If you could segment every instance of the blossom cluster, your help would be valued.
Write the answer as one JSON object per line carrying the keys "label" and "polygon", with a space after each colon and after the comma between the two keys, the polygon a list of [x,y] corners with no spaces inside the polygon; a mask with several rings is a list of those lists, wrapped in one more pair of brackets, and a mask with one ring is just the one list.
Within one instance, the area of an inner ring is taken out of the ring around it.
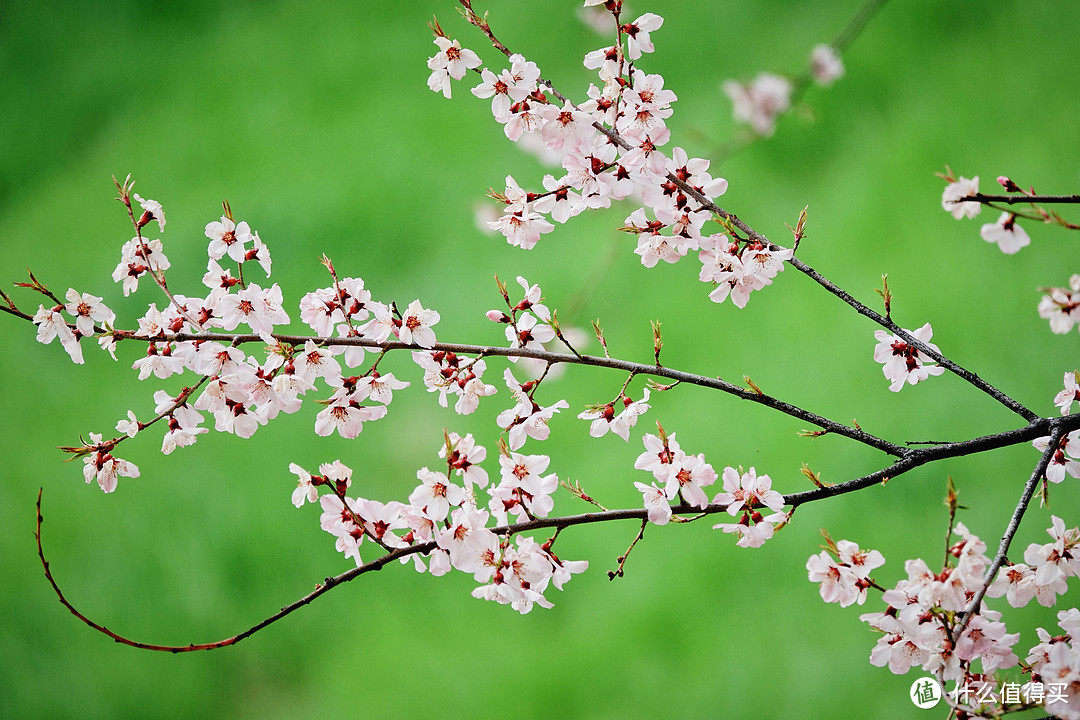
{"label": "blossom cluster", "polygon": [[[655,478],[651,484],[635,482],[635,487],[642,493],[649,521],[659,526],[668,523],[673,515],[670,502],[678,498],[687,505],[704,510],[711,503],[704,489],[722,478],[723,491],[713,496],[712,503],[724,506],[728,515],[740,517],[736,523],[718,523],[712,527],[738,536],[737,545],[743,547],[759,547],[772,537],[776,528],[786,519],[782,512],[784,500],[780,493],[772,489],[771,478],[767,475],[758,475],[753,467],[747,472],[731,467],[725,467],[720,477],[705,459],[704,454],[690,455],[682,450],[673,433],[667,434],[661,427],[658,435],[646,434],[643,439],[645,450],[635,461],[635,468],[651,472]],[[774,511],[769,517],[761,514],[762,507]]]}
{"label": "blossom cluster", "polygon": [[[385,416],[394,391],[409,386],[391,373],[379,373],[377,358],[365,372],[348,372],[363,365],[366,351],[357,341],[384,342],[392,338],[421,348],[434,346],[438,313],[413,300],[402,313],[394,305],[373,301],[360,278],[338,278],[326,259],[334,284],[306,294],[299,303],[300,318],[321,338],[340,337],[344,343],[331,345],[310,338],[301,344],[280,342],[274,336],[275,329],[290,322],[278,284],[267,287],[243,279],[245,264],[259,265],[269,278],[272,263],[268,248],[245,221],[236,222],[226,204],[226,214],[205,226],[208,262],[202,281],[207,294],[197,297],[170,293],[163,276],[170,265],[161,239],[147,240],[142,231],[153,220],[164,231],[165,223],[161,203],[133,196],[143,210],[135,223],[136,237],[125,243],[113,280],[122,284],[125,296],[137,291],[140,278],[149,277],[166,292],[168,303],[163,309],[152,302],[133,333],[114,329],[115,314],[96,296],[69,289],[66,302],[51,308],[40,307],[33,319],[43,344],[57,337],[75,362],[82,363],[81,339],[98,334],[100,344],[115,357],[116,341],[134,337],[146,342],[147,352],[132,365],[141,381],[153,376],[163,380],[189,371],[202,379],[175,395],[161,389],[154,393],[155,417],[141,423],[132,410],[116,427],[122,435],[109,441],[94,433],[92,445],[71,450],[84,458],[88,480],[95,478],[106,493],[115,490],[117,476],[138,477],[138,468],[111,455],[115,445],[160,419],[168,428],[162,442],[163,454],[192,444],[206,431],[204,413],[213,414],[215,430],[247,438],[280,413],[294,413],[301,408],[303,396],[321,386],[329,395],[314,420],[315,434],[356,438],[365,423]],[[249,355],[226,336],[220,341],[205,338],[208,334],[249,330],[267,344],[265,356]],[[121,199],[131,210],[130,184],[119,185]],[[201,335],[200,340],[180,340],[181,335]]]}
{"label": "blossom cluster", "polygon": [[[942,207],[957,219],[974,218],[981,212],[982,204],[976,201],[965,199],[979,194],[979,177],[970,178],[953,176],[951,169],[943,177],[948,181],[942,196]],[[1016,225],[1017,213],[1003,212],[996,223],[984,224],[979,233],[986,242],[996,243],[1001,251],[1006,254],[1014,254],[1031,243],[1030,237],[1022,227]],[[998,181],[1008,189],[1012,185],[1012,181],[1002,176]]]}
{"label": "blossom cluster", "polygon": [[[510,55],[510,67],[501,70],[479,69],[481,82],[471,89],[474,96],[491,100],[491,113],[510,141],[537,138],[549,152],[556,154],[564,174],[543,177],[543,191],[525,191],[512,176],[507,176],[504,191],[491,194],[504,204],[502,215],[487,225],[505,236],[509,244],[526,249],[534,247],[542,235],[586,210],[610,207],[613,203],[633,196],[643,205],[626,217],[624,230],[637,236],[636,253],[647,268],[662,261],[673,264],[694,251],[700,254],[700,279],[715,286],[709,298],[718,303],[730,296],[738,307],[745,306],[750,292],[768,285],[791,256],[790,250],[735,236],[730,232],[709,233],[705,225],[714,218],[711,201],[727,192],[727,180],[711,176],[707,159],[690,157],[681,146],[666,150],[671,134],[666,124],[677,96],[664,86],[664,77],[641,70],[636,63],[654,50],[652,35],[663,26],[663,17],[647,12],[631,22],[617,24],[619,42],[585,54],[583,66],[597,73],[599,84],[590,84],[585,101],[575,104],[544,84],[538,65],[519,54]],[[449,81],[464,76],[465,68],[479,68],[478,56],[445,37],[436,25],[437,54],[429,59],[431,88],[449,95]],[[838,59],[829,59],[819,52],[823,77],[836,78]],[[758,92],[744,103],[763,112],[765,93]]]}
{"label": "blossom cluster", "polygon": [[[388,551],[417,547],[417,551],[401,558],[403,563],[411,559],[416,570],[440,577],[452,569],[471,574],[480,585],[471,593],[476,597],[508,605],[524,615],[536,605],[552,607],[544,592],[550,584],[561,590],[570,577],[587,569],[588,561],[563,561],[551,550],[552,540],[542,544],[530,537],[518,535],[513,544],[510,535],[487,527],[491,517],[504,526],[511,515],[519,519],[546,517],[554,505],[551,494],[559,485],[555,474],[544,475],[550,461],[546,455],[522,455],[508,450],[500,454],[500,482],[488,491],[490,498],[486,508],[479,506],[478,491],[489,486],[488,474],[478,464],[486,458],[486,449],[476,443],[472,435],[447,434],[439,455],[447,462],[444,471],[421,468],[416,475],[419,483],[405,501],[382,502],[346,495],[352,485],[352,470],[338,461],[322,464],[317,476],[294,464],[289,467],[299,480],[292,498],[298,508],[309,502],[318,502],[322,509],[320,527],[334,537],[336,549],[362,567],[361,547],[367,540]],[[319,495],[319,486],[327,486],[333,491]],[[454,476],[464,479],[464,485],[454,483]]]}
{"label": "blossom cluster", "polygon": [[[1012,648],[1019,642],[1020,633],[1009,633],[1000,613],[981,605],[960,632],[961,617],[983,584],[989,564],[984,543],[959,522],[953,530],[957,539],[948,549],[948,562],[940,572],[935,572],[920,558],[905,562],[906,577],[881,594],[888,608],[859,617],[882,635],[870,655],[871,663],[902,675],[915,666],[965,688],[988,684],[997,671],[1014,667],[1021,661]],[[1066,530],[1063,521],[1055,516],[1048,531],[1053,541],[1045,544],[1031,543],[1024,553],[1025,563],[1009,565],[1001,570],[985,592],[989,598],[1005,597],[1011,607],[1023,607],[1032,599],[1049,608],[1066,590],[1066,579],[1080,575],[1080,529]],[[1031,670],[1031,682],[1058,684],[1061,697],[1053,709],[1060,717],[1080,718],[1080,643],[1075,642],[1080,625],[1080,612],[1075,608],[1058,613],[1067,635],[1053,637],[1042,628],[1038,632],[1040,642],[1030,650],[1023,664]],[[819,584],[822,600],[844,606],[864,603],[868,587],[880,588],[869,575],[886,562],[880,552],[860,550],[857,544],[844,540],[834,544],[830,539],[827,548],[807,561],[808,579]],[[1002,698],[990,695],[977,701],[991,706],[1002,702]],[[1033,703],[1050,702],[1049,698],[1027,693]],[[972,663],[979,661],[978,671]]]}

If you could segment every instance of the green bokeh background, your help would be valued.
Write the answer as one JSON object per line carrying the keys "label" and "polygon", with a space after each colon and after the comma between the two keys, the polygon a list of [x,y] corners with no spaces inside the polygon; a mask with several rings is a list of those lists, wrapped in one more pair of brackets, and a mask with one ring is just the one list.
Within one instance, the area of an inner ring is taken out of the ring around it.
{"label": "green bokeh background", "polygon": [[[159,430],[122,448],[143,473],[106,497],[55,449],[93,431],[108,433],[128,409],[152,416],[155,381],[133,382],[137,348],[122,346],[117,364],[88,344],[86,366],[74,367],[59,347],[36,344],[31,327],[5,315],[0,460],[0,716],[7,718],[306,718],[340,712],[397,717],[910,717],[909,676],[897,677],[866,662],[875,638],[850,610],[822,604],[804,572],[821,528],[886,553],[878,581],[893,584],[909,556],[941,561],[946,476],[957,481],[967,525],[994,547],[1037,454],[1024,446],[921,468],[886,486],[801,508],[790,527],[760,550],[743,550],[704,523],[649,529],[616,583],[605,577],[637,530],[634,522],[576,529],[559,537],[562,558],[590,560],[591,568],[527,617],[470,597],[471,577],[430,578],[400,565],[363,577],[231,649],[173,656],[123,648],[80,624],[58,603],[42,576],[33,545],[34,497],[44,485],[45,541],[56,577],[78,608],[123,635],[154,643],[203,642],[234,635],[348,566],[318,527],[316,510],[292,508],[290,461],[310,467],[338,457],[356,470],[356,493],[384,501],[407,496],[419,465],[435,466],[443,429],[475,433],[494,456],[494,414],[506,404],[504,388],[474,416],[460,418],[414,387],[354,441],[312,435],[313,406],[261,429],[250,442],[213,434],[165,459],[158,452]],[[790,269],[742,310],[709,302],[693,261],[645,270],[618,227],[632,207],[576,218],[525,253],[475,228],[474,206],[509,173],[534,188],[545,169],[512,146],[463,82],[451,102],[426,90],[431,15],[496,68],[503,64],[446,0],[391,3],[186,2],[4,3],[0,16],[0,277],[22,281],[27,265],[59,295],[69,287],[104,296],[127,328],[160,293],[146,283],[129,303],[109,277],[131,230],[109,180],[134,172],[138,191],[165,204],[172,289],[196,295],[205,263],[204,224],[217,218],[224,198],[266,241],[298,331],[297,301],[305,291],[328,284],[317,257],[330,254],[342,275],[362,276],[377,300],[420,301],[442,312],[439,339],[500,345],[502,332],[483,317],[500,302],[491,276],[536,281],[567,326],[601,318],[613,355],[641,361],[651,358],[650,319],[663,321],[667,365],[735,380],[746,374],[769,393],[896,441],[960,439],[1018,426],[1019,419],[951,375],[893,394],[871,357],[873,326]],[[1034,245],[1010,258],[978,239],[978,227],[997,213],[960,223],[939,208],[944,163],[992,188],[999,173],[1045,192],[1075,192],[1080,184],[1080,58],[1075,43],[1080,5],[1041,1],[954,5],[924,0],[888,4],[844,57],[848,73],[831,89],[812,88],[775,133],[712,168],[732,184],[722,204],[779,242],[806,204],[811,218],[799,256],[869,304],[885,271],[896,296],[894,318],[911,329],[931,320],[941,349],[1038,412],[1049,413],[1063,372],[1078,366],[1076,334],[1053,336],[1035,313],[1039,285],[1062,285],[1080,266],[1073,232],[1025,223]],[[736,133],[720,80],[801,70],[814,44],[833,38],[860,3],[654,1],[629,10],[664,15],[655,53],[640,64],[678,94],[672,135],[691,155],[708,156]],[[799,439],[805,425],[720,395],[680,388],[656,397],[639,431],[661,420],[690,452],[704,452],[714,465],[754,465],[785,492],[805,489],[802,461],[835,482],[876,470],[886,458],[839,438]],[[639,439],[589,438],[575,413],[618,392],[622,376],[576,367],[539,393],[543,404],[568,399],[547,443],[526,448],[552,455],[552,470],[583,485],[609,507],[635,506]],[[581,98],[589,80],[580,57],[606,42],[576,18],[578,2],[491,0],[491,23],[508,46],[528,55],[561,90]],[[1030,608],[1009,614],[1021,656],[1053,612]],[[1050,512],[1033,507],[1013,548],[1044,540]],[[1052,510],[1077,525],[1075,489],[1055,487]],[[419,386],[419,371],[402,353],[381,366]],[[38,298],[18,289],[16,301],[33,311]],[[588,509],[563,495],[557,512]]]}

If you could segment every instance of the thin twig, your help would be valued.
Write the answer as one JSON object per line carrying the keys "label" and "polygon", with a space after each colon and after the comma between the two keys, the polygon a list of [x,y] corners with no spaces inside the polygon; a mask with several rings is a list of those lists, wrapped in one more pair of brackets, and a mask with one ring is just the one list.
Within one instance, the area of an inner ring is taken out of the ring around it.
{"label": "thin twig", "polygon": [[1080,195],[992,195],[980,193],[975,194],[960,198],[955,202],[964,202],[971,201],[983,203],[999,202],[1008,204],[1025,203],[1066,204],[1080,204]]}
{"label": "thin twig", "polygon": [[[994,449],[1026,441],[1040,436],[1050,429],[1060,441],[1062,434],[1080,428],[1080,412],[1063,418],[1043,418],[1022,429],[931,448],[917,450],[888,467],[871,474],[839,484],[784,496],[784,505],[792,507],[860,490],[869,486],[886,482],[930,461]],[[39,490],[36,533],[38,551],[46,576],[63,605],[88,626],[124,644],[139,648],[177,653],[218,648],[234,644],[310,603],[329,590],[364,574],[380,569],[391,562],[414,554],[434,551],[437,546],[434,541],[391,550],[382,557],[324,580],[314,591],[291,603],[252,627],[229,638],[211,643],[168,646],[137,642],[121,636],[91,620],[72,606],[64,596],[53,577],[42,548],[41,533],[41,494]],[[493,533],[508,536],[540,529],[555,528],[631,519],[647,524],[648,511],[642,507],[551,518],[535,518],[524,522],[492,528]],[[671,507],[673,515],[692,514],[698,517],[726,512],[727,505],[713,503],[703,509],[683,503]],[[1040,461],[1041,472],[1045,472],[1046,463]]]}

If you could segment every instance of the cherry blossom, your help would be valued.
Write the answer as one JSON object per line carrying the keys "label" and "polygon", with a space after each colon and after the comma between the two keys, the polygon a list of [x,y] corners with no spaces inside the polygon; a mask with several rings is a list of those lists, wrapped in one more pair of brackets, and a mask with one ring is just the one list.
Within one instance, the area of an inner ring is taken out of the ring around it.
{"label": "cherry blossom", "polygon": [[639,59],[643,53],[653,53],[654,47],[649,33],[658,29],[663,25],[663,18],[653,13],[645,13],[631,23],[626,23],[620,27],[621,32],[626,34],[626,50],[627,56],[631,61]]}
{"label": "cherry blossom", "polygon": [[844,66],[836,50],[828,44],[819,44],[814,47],[811,56],[811,66],[814,79],[818,84],[827,87],[831,85],[834,81],[844,75]]}
{"label": "cherry blossom", "polygon": [[134,438],[140,429],[140,424],[132,410],[127,410],[127,419],[118,421],[116,426],[116,430],[130,438]]}
{"label": "cherry blossom", "polygon": [[48,345],[54,338],[59,338],[61,344],[68,353],[74,363],[83,364],[82,350],[75,333],[69,326],[60,311],[64,306],[58,306],[53,309],[48,309],[40,305],[32,320],[37,327],[37,341]]}
{"label": "cherry blossom", "polygon": [[402,315],[401,325],[398,331],[399,339],[405,343],[413,343],[421,347],[430,348],[436,343],[436,336],[431,327],[439,322],[440,316],[437,311],[423,308],[418,300],[413,300]]}
{"label": "cherry blossom", "polygon": [[775,123],[778,116],[787,111],[790,104],[791,84],[787,79],[770,73],[763,72],[759,74],[751,84],[747,85],[729,80],[722,83],[722,89],[734,103],[734,117],[737,122],[749,124],[758,135],[771,136],[775,129]]}
{"label": "cherry blossom", "polygon": [[776,528],[784,519],[784,514],[775,514],[763,516],[757,511],[750,513],[744,513],[738,523],[722,523],[714,525],[713,529],[719,529],[726,533],[738,535],[737,546],[751,548],[761,547],[765,542],[773,537]]}
{"label": "cherry blossom", "polygon": [[140,228],[153,221],[157,222],[161,232],[163,233],[166,221],[161,203],[151,199],[144,199],[140,197],[138,193],[134,193],[133,198],[139,204],[143,211],[142,216],[138,219],[137,224]]}
{"label": "cherry blossom", "polygon": [[306,502],[317,502],[319,497],[318,490],[312,481],[312,475],[295,463],[290,463],[289,470],[298,476],[298,485],[292,494],[291,498],[292,504],[298,508],[303,506]]}
{"label": "cherry blossom", "polygon": [[1038,305],[1038,313],[1040,317],[1049,320],[1051,331],[1057,334],[1063,334],[1069,332],[1075,324],[1080,323],[1080,274],[1075,274],[1070,277],[1069,288],[1049,288],[1049,294],[1043,296]]}
{"label": "cherry blossom", "polygon": [[[1063,481],[1066,475],[1076,478],[1080,478],[1080,430],[1076,430],[1063,436],[1048,465],[1045,474],[1046,479],[1054,483],[1059,483]],[[1045,452],[1049,445],[1050,437],[1046,436],[1033,441],[1032,445],[1041,452]]]}
{"label": "cherry blossom", "polygon": [[704,510],[708,504],[708,497],[702,488],[713,484],[718,476],[710,464],[705,461],[703,454],[693,455],[682,453],[680,457],[667,468],[667,475],[665,485],[666,496],[671,500],[680,495],[687,504]]}
{"label": "cherry blossom", "polygon": [[152,342],[148,345],[146,355],[133,363],[132,368],[139,370],[138,379],[143,381],[152,375],[160,379],[164,379],[176,374],[183,372],[184,368],[183,358],[172,356],[171,347],[165,343],[160,351],[156,343]]}
{"label": "cherry blossom", "polygon": [[427,83],[433,91],[443,93],[445,97],[450,98],[451,94],[450,78],[457,80],[462,79],[467,71],[480,66],[482,62],[475,52],[462,48],[457,40],[452,40],[438,34],[433,41],[439,48],[439,52],[428,60],[428,67],[433,71]]}
{"label": "cherry blossom", "polygon": [[970,179],[963,177],[955,179],[948,183],[942,194],[942,207],[957,219],[972,218],[978,215],[982,208],[980,203],[972,201],[964,201],[963,198],[978,194],[979,190],[979,176]]}
{"label": "cherry blossom", "polygon": [[668,523],[672,515],[672,510],[665,490],[654,483],[647,484],[635,481],[634,486],[642,493],[644,506],[647,511],[647,517],[650,522],[657,525],[664,525]]}
{"label": "cherry blossom", "polygon": [[134,464],[110,454],[116,442],[102,442],[102,435],[98,433],[89,432],[91,451],[86,453],[83,457],[83,472],[87,484],[96,480],[103,492],[108,493],[115,491],[119,477],[136,478],[140,476],[139,468]]}
{"label": "cherry blossom", "polygon": [[472,434],[467,434],[463,437],[454,432],[450,432],[446,437],[446,441],[440,448],[438,456],[447,460],[448,467],[464,480],[466,488],[479,487],[486,488],[489,481],[488,472],[478,464],[486,459],[486,447],[477,444]]}
{"label": "cherry blossom", "polygon": [[[878,342],[874,350],[874,360],[884,364],[883,372],[887,379],[891,380],[890,390],[897,393],[906,384],[914,385],[932,375],[941,375],[945,369],[937,365],[925,365],[932,360],[920,350],[898,337],[883,330],[877,330],[874,335]],[[929,342],[933,335],[930,323],[914,331],[906,331],[915,339],[925,344],[935,352],[940,352],[937,346]]]}
{"label": "cherry blossom", "polygon": [[1006,254],[1014,254],[1031,243],[1029,235],[1019,226],[1015,224],[1016,216],[1008,212],[1003,212],[997,223],[984,224],[979,233],[986,242],[997,243],[1001,251]]}
{"label": "cherry blossom", "polygon": [[771,488],[771,478],[767,475],[757,475],[754,466],[745,474],[730,466],[724,469],[722,475],[723,491],[714,497],[713,503],[726,505],[728,514],[733,516],[742,511],[750,511],[759,506],[766,507],[778,513],[783,507],[783,496]]}
{"label": "cherry blossom", "polygon": [[1073,402],[1080,400],[1080,378],[1076,371],[1064,373],[1064,389],[1055,396],[1054,401],[1055,405],[1059,407],[1062,415],[1067,415],[1071,412]]}
{"label": "cherry blossom", "polygon": [[246,245],[253,240],[251,228],[245,220],[237,224],[230,217],[222,216],[220,220],[209,223],[205,226],[205,236],[211,240],[206,251],[212,260],[220,260],[227,254],[234,262],[243,263],[247,249]]}
{"label": "cherry blossom", "polygon": [[622,411],[616,416],[614,403],[599,406],[581,413],[576,417],[586,420],[591,420],[590,433],[591,437],[603,437],[609,430],[619,436],[625,441],[629,441],[629,430],[636,424],[638,417],[650,408],[648,402],[650,395],[650,389],[644,388],[642,400],[634,401],[625,396],[621,398],[623,407]]}
{"label": "cherry blossom", "polygon": [[492,489],[490,508],[496,516],[505,519],[508,513],[513,513],[521,520],[531,517],[547,517],[554,505],[551,495],[558,486],[556,474],[543,475],[551,460],[547,455],[527,455],[513,452],[508,455],[501,455],[499,459],[502,479],[498,487]]}
{"label": "cherry blossom", "polygon": [[66,295],[65,310],[76,319],[76,329],[82,337],[88,337],[95,334],[95,323],[100,323],[107,327],[112,326],[115,321],[115,313],[102,303],[102,298],[84,293],[80,293],[70,287]]}
{"label": "cherry blossom", "polygon": [[645,434],[642,439],[646,451],[637,457],[634,468],[651,472],[658,481],[665,482],[670,467],[681,453],[680,445],[675,439],[675,433],[669,434],[663,432],[659,435]]}
{"label": "cherry blossom", "polygon": [[462,488],[448,482],[446,475],[440,474],[432,471],[427,468],[423,468],[417,472],[417,478],[422,482],[409,496],[409,503],[414,507],[423,511],[427,517],[436,522],[440,522],[446,519],[451,507],[459,506],[464,500],[465,496]]}
{"label": "cherry blossom", "polygon": [[364,539],[364,529],[358,525],[353,518],[357,516],[360,508],[360,501],[346,497],[344,501],[336,495],[324,494],[319,499],[323,512],[320,518],[321,527],[336,538],[335,548],[347,558],[352,558],[358,568],[363,564],[359,549]]}
{"label": "cherry blossom", "polygon": [[405,519],[405,510],[407,506],[395,500],[385,503],[374,500],[360,500],[357,514],[364,520],[364,530],[376,540],[388,547],[402,547],[406,544],[392,531],[396,530],[406,530],[409,526]]}
{"label": "cherry blossom", "polygon": [[326,347],[318,347],[313,340],[307,340],[302,352],[297,354],[294,360],[294,367],[296,376],[310,383],[320,377],[333,387],[341,383],[342,374],[340,366],[334,358],[339,349]]}
{"label": "cherry blossom", "polygon": [[843,608],[855,603],[861,605],[865,603],[869,586],[869,573],[885,563],[884,557],[877,550],[863,551],[852,541],[842,540],[835,544],[836,560],[829,552],[824,550],[809,559],[806,565],[810,581],[821,583],[820,592],[822,599],[827,603],[837,602]]}
{"label": "cherry blossom", "polygon": [[140,237],[136,237],[124,244],[121,251],[121,260],[113,271],[112,277],[115,282],[122,282],[123,293],[125,297],[137,290],[139,278],[144,274],[151,270],[159,272],[169,269],[170,264],[163,252],[163,247],[160,240],[146,240]]}
{"label": "cherry blossom", "polygon": [[386,415],[388,408],[384,405],[363,406],[354,401],[339,400],[329,404],[317,414],[314,427],[316,434],[326,437],[336,430],[341,437],[349,439],[357,437],[362,430],[363,423],[380,419]]}

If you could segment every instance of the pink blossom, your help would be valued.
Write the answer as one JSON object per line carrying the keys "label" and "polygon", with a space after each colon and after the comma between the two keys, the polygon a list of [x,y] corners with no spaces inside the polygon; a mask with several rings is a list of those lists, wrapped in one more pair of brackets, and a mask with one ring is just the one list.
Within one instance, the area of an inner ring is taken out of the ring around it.
{"label": "pink blossom", "polygon": [[115,321],[115,313],[102,303],[102,298],[79,292],[69,288],[66,298],[65,310],[76,319],[76,329],[82,337],[88,337],[95,334],[95,323],[101,323],[107,327],[112,326]]}
{"label": "pink blossom", "polygon": [[[883,372],[887,379],[891,380],[890,390],[897,393],[906,383],[913,385],[933,375],[941,375],[945,369],[936,365],[925,365],[932,360],[922,351],[884,330],[877,330],[874,335],[878,342],[874,350],[874,360],[884,364]],[[937,346],[929,342],[933,334],[930,322],[915,331],[907,331],[911,336],[920,341],[936,352],[940,352]]]}
{"label": "pink blossom", "polygon": [[667,524],[671,518],[672,512],[665,490],[654,483],[646,485],[640,482],[634,482],[635,487],[643,494],[643,500],[649,522],[658,525]]}
{"label": "pink blossom", "polygon": [[413,343],[421,347],[430,348],[436,343],[436,336],[431,327],[439,322],[440,316],[437,311],[423,308],[418,300],[413,300],[402,314],[402,322],[398,332],[401,342],[407,343]]}
{"label": "pink blossom", "polygon": [[289,470],[298,476],[298,486],[294,491],[291,498],[292,503],[298,508],[302,507],[305,502],[317,502],[319,496],[317,487],[313,484],[311,475],[305,470],[295,463],[290,463]]}
{"label": "pink blossom", "polygon": [[250,227],[247,222],[242,221],[238,224],[226,216],[222,216],[220,221],[215,221],[207,224],[205,228],[205,234],[210,240],[207,250],[209,257],[214,260],[219,260],[227,254],[234,262],[243,263],[246,251],[246,244],[252,241],[252,235]]}
{"label": "pink blossom", "polygon": [[770,136],[774,133],[776,119],[789,108],[792,85],[786,78],[765,72],[759,74],[751,84],[745,85],[731,80],[723,82],[722,89],[734,103],[733,115],[737,122],[750,124],[756,133],[763,136]]}
{"label": "pink blossom", "polygon": [[703,454],[694,455],[682,454],[667,470],[667,476],[665,482],[665,491],[668,498],[673,499],[680,495],[687,504],[704,510],[708,504],[708,497],[702,488],[713,484],[717,479],[717,474],[709,463],[705,461]]}
{"label": "pink blossom", "polygon": [[965,201],[961,199],[977,194],[979,190],[979,176],[970,179],[961,177],[948,183],[942,194],[942,207],[957,219],[972,218],[978,215],[982,208],[980,203],[973,201]]}
{"label": "pink blossom", "polygon": [[462,79],[467,71],[481,65],[481,61],[474,51],[461,48],[459,41],[436,35],[433,41],[439,48],[439,52],[428,60],[428,68],[433,71],[428,82],[429,86],[433,91],[442,92],[447,98],[451,98],[450,78],[457,80]]}
{"label": "pink blossom", "polygon": [[156,221],[159,226],[159,230],[163,233],[166,221],[161,203],[151,199],[144,199],[140,197],[138,193],[134,193],[133,198],[140,206],[143,211],[143,215],[139,218],[138,223],[141,228],[152,221]]}
{"label": "pink blossom", "polygon": [[820,44],[814,47],[811,56],[811,66],[814,79],[818,84],[827,87],[831,85],[834,81],[844,75],[844,66],[836,50],[828,44]]}
{"label": "pink blossom", "polygon": [[620,29],[626,36],[627,57],[632,61],[640,58],[643,53],[651,53],[655,49],[650,36],[650,32],[660,28],[663,23],[663,18],[653,13],[645,13],[631,23],[624,24]]}
{"label": "pink blossom", "polygon": [[[1059,483],[1063,481],[1066,475],[1076,478],[1080,478],[1080,429],[1069,433],[1062,437],[1046,469],[1045,476],[1050,482]],[[1046,436],[1033,441],[1032,445],[1041,452],[1045,452],[1049,445],[1050,437]]]}
{"label": "pink blossom", "polygon": [[1080,274],[1073,274],[1070,279],[1068,288],[1049,288],[1049,295],[1044,295],[1038,306],[1039,317],[1049,320],[1051,331],[1057,334],[1063,334],[1069,332],[1073,326],[1080,322]]}
{"label": "pink blossom", "polygon": [[1080,385],[1078,385],[1078,376],[1076,371],[1064,373],[1064,389],[1055,396],[1054,401],[1055,405],[1059,407],[1062,415],[1068,415],[1071,411],[1073,402],[1080,399]]}
{"label": "pink blossom", "polygon": [[1016,216],[1008,212],[1003,212],[997,223],[984,224],[980,231],[981,237],[988,242],[997,243],[1001,251],[1006,254],[1014,254],[1031,242],[1029,235],[1020,226],[1015,224]]}

